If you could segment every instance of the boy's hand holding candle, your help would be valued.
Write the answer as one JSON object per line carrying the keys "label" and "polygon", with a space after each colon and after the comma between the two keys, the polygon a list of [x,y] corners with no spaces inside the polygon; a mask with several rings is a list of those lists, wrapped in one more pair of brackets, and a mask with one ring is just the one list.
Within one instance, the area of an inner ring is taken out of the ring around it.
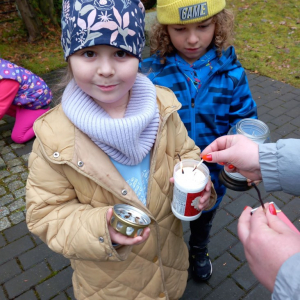
{"label": "boy's hand holding candle", "polygon": [[206,185],[202,195],[199,201],[199,205],[198,206],[199,210],[203,211],[204,210],[208,207],[211,194],[212,182],[210,178],[209,179],[207,185]]}
{"label": "boy's hand holding candle", "polygon": [[[205,210],[208,207],[211,194],[212,182],[210,178],[209,179],[203,191],[203,193],[199,201],[198,209],[201,211]],[[171,183],[174,183],[174,177],[171,177],[170,180]]]}

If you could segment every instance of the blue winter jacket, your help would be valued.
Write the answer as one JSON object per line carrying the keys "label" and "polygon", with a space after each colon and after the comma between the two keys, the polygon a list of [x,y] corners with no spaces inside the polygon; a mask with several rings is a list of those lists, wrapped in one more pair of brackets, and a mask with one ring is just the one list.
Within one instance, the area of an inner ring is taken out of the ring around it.
{"label": "blue winter jacket", "polygon": [[[154,84],[164,86],[170,88],[175,94],[182,105],[179,114],[188,131],[189,136],[195,141],[196,145],[203,149],[217,138],[227,134],[230,128],[243,118],[257,118],[257,108],[250,91],[245,71],[237,59],[234,48],[230,47],[224,51],[221,57],[217,57],[215,49],[212,49],[205,55],[192,65],[183,64],[180,57],[176,54],[168,55],[164,64],[159,56],[154,55],[144,60],[140,65],[140,72],[146,75]],[[218,175],[223,166],[216,164],[208,164],[211,173],[211,177],[218,195],[217,204],[211,209],[215,209],[219,204],[226,191],[225,187],[219,183]],[[193,76],[188,76],[190,72]]]}

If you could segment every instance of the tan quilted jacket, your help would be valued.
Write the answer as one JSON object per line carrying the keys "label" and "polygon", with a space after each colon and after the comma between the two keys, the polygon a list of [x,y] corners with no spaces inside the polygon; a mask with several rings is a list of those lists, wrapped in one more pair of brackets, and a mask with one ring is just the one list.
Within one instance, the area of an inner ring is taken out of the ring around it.
{"label": "tan quilted jacket", "polygon": [[[181,107],[173,93],[165,88],[157,87],[157,97],[160,113],[160,125],[157,138],[152,153],[147,200],[147,207],[143,206],[135,194],[116,169],[105,153],[99,148],[83,133],[76,128],[64,114],[61,106],[59,105],[38,119],[34,126],[36,137],[29,160],[29,175],[26,188],[27,222],[30,231],[41,238],[53,251],[60,253],[71,260],[73,270],[73,286],[76,299],[80,300],[84,299],[95,300],[103,299],[114,300],[123,299],[127,300],[148,299],[179,299],[183,293],[187,282],[188,252],[183,236],[181,221],[176,218],[171,212],[172,186],[168,181],[172,175],[174,165],[178,162],[177,157],[178,152],[183,158],[193,158],[199,160],[200,150],[188,136],[187,132],[176,111]],[[150,226],[151,234],[146,242],[135,247],[125,246],[115,249],[112,245],[106,222],[107,209],[117,203],[124,203],[132,205],[142,210],[149,215],[152,221]],[[210,208],[214,205],[216,198],[215,190],[212,190]]]}

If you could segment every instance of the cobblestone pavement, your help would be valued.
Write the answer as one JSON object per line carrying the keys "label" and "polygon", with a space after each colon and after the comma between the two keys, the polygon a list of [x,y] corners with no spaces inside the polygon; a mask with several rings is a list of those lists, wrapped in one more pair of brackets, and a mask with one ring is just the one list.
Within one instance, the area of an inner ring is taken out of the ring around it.
{"label": "cobblestone pavement", "polygon": [[[1,137],[0,146],[0,300],[14,299],[23,300],[45,300],[52,299],[59,300],[74,299],[71,280],[72,271],[69,260],[53,252],[43,243],[28,231],[25,221],[25,186],[28,173],[27,162],[33,141],[21,145],[13,143],[10,136],[14,120],[6,115],[0,122],[0,133]],[[197,300],[201,299],[210,300],[224,299],[229,300],[243,299],[248,300],[261,300],[270,299],[270,294],[255,278],[250,271],[244,255],[243,248],[237,236],[237,219],[245,206],[258,206],[257,193],[253,189],[246,192],[236,192],[229,190],[223,200],[213,223],[209,252],[213,262],[213,275],[207,283],[196,283],[189,278],[186,290],[181,300]],[[258,106],[259,119],[267,123],[271,131],[271,137],[274,142],[281,138],[300,138],[300,90],[291,86],[257,74],[247,73],[253,96]],[[261,183],[260,190],[264,201],[275,201],[278,205],[294,223],[296,227],[300,229],[300,198],[282,192],[266,193]],[[60,76],[57,71],[43,76],[51,88],[59,80]],[[187,243],[189,236],[189,228],[188,223],[184,221],[185,239]],[[143,55],[148,56],[147,48]]]}

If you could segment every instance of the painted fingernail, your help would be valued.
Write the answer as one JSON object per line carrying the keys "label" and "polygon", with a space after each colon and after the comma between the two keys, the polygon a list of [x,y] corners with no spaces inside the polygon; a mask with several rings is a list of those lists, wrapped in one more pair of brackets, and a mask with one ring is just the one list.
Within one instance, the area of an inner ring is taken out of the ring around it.
{"label": "painted fingernail", "polygon": [[273,203],[269,205],[269,210],[272,215],[277,215],[276,209]]}
{"label": "painted fingernail", "polygon": [[203,160],[208,161],[212,161],[212,155],[210,154],[206,154],[208,155],[203,155],[202,158]]}
{"label": "painted fingernail", "polygon": [[231,165],[228,165],[229,170],[230,169],[234,169],[236,167],[234,166],[230,164]]}
{"label": "painted fingernail", "polygon": [[248,206],[246,206],[245,205],[244,210],[246,210]]}
{"label": "painted fingernail", "polygon": [[221,165],[225,165],[225,163],[224,162],[220,162],[217,164]]}

